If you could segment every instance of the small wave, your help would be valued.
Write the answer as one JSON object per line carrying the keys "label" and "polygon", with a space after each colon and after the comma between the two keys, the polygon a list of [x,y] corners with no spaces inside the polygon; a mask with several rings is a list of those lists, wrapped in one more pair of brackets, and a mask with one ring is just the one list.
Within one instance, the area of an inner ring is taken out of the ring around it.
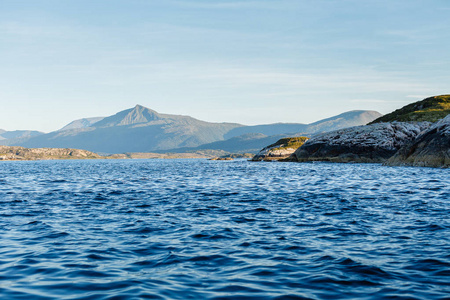
{"label": "small wave", "polygon": [[203,160],[176,161],[154,160],[118,161],[95,162],[45,162],[46,168],[38,169],[35,164],[9,164],[10,172],[3,176],[0,193],[2,207],[0,222],[0,299],[7,299],[231,299],[371,299],[398,298],[443,299],[450,294],[448,283],[450,261],[449,246],[450,177],[447,170],[430,169],[424,172],[409,168],[387,168],[380,165],[310,164],[256,164],[241,162],[230,164],[208,163]]}

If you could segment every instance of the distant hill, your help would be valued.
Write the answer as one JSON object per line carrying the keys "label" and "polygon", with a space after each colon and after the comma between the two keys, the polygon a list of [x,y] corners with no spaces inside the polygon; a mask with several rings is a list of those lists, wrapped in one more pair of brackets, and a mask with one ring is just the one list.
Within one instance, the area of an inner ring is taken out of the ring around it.
{"label": "distant hill", "polygon": [[32,137],[38,136],[44,134],[43,132],[38,131],[26,130],[22,130],[10,131],[0,130],[0,145],[11,145],[19,143],[28,139]]}
{"label": "distant hill", "polygon": [[295,123],[281,123],[262,125],[239,127],[232,130],[225,135],[226,140],[227,139],[249,133],[261,133],[269,136],[283,134],[287,136],[294,135],[314,134],[344,128],[361,125],[364,125],[383,115],[378,112],[377,111],[355,110],[347,112],[309,124]]}
{"label": "distant hill", "polygon": [[383,122],[391,122],[395,121],[404,122],[414,122],[427,121],[433,123],[447,116],[450,112],[450,95],[441,95],[439,96],[430,97],[425,99],[405,106],[381,117],[374,120],[371,124]]}
{"label": "distant hill", "polygon": [[62,128],[61,127],[60,131],[74,129],[86,128],[91,126],[97,122],[102,120],[105,118],[103,117],[95,117],[91,118],[86,118],[75,120],[71,122]]}
{"label": "distant hill", "polygon": [[[191,150],[202,150],[206,149],[221,150],[236,153],[257,153],[263,148],[278,141],[280,139],[295,136],[311,136],[323,132],[355,126],[364,125],[382,115],[375,111],[366,111],[360,110],[347,112],[333,117],[321,120],[310,124],[292,123],[282,123],[241,127],[233,129],[225,135],[226,140],[206,144],[190,149],[183,148],[181,149],[172,149],[169,151],[180,152]],[[235,134],[242,134],[237,136]]]}
{"label": "distant hill", "polygon": [[249,126],[232,123],[212,123],[198,120],[188,116],[163,114],[137,104],[135,107],[121,111],[111,116],[94,118],[86,118],[73,121],[59,130],[47,134],[35,133],[24,134],[18,139],[9,139],[0,141],[0,144],[21,146],[31,148],[68,148],[83,149],[104,154],[111,154],[137,152],[187,152],[203,150],[213,150],[242,153],[247,152],[256,153],[262,148],[277,141],[281,138],[296,135],[310,135],[320,132],[364,124],[381,115],[377,112],[369,111],[353,111],[345,113],[310,124],[294,123],[284,123]]}
{"label": "distant hill", "polygon": [[315,134],[323,132],[328,132],[334,130],[341,129],[354,126],[365,125],[382,116],[382,114],[376,111],[358,110],[354,110],[352,111],[346,112],[333,117],[321,120],[307,125],[307,129],[302,133],[309,134]]}
{"label": "distant hill", "polygon": [[161,114],[137,104],[134,108],[128,109],[109,117],[104,118],[86,127],[75,126],[76,128],[61,130],[30,138],[15,145],[34,148],[46,147],[57,148],[71,148],[84,149],[95,152],[105,153],[145,152],[184,147],[193,147],[223,139],[225,134],[232,129],[244,125],[229,123],[211,123],[198,120],[188,116]]}

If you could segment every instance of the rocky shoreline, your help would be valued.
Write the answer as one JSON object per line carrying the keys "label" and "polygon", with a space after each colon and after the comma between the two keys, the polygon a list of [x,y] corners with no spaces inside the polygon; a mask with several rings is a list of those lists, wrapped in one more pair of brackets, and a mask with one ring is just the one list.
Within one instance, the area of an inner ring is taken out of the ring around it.
{"label": "rocky shoreline", "polygon": [[450,167],[450,114],[448,116],[434,124],[410,143],[402,148],[386,162],[386,165],[393,166],[409,166],[432,167],[441,167],[446,168]]}
{"label": "rocky shoreline", "polygon": [[290,161],[306,162],[315,161],[344,162],[369,163],[383,163],[392,156],[403,146],[410,142],[424,130],[426,130],[432,124],[428,122],[411,123],[401,122],[394,122],[392,123],[382,123],[353,127],[323,134],[309,140],[292,154]]}
{"label": "rocky shoreline", "polygon": [[322,161],[344,163],[382,163],[388,166],[410,166],[427,167],[450,168],[450,114],[443,119],[433,124],[429,122],[404,122],[378,123],[339,130],[319,135],[309,140],[295,151],[286,161],[301,162],[307,162]]}
{"label": "rocky shoreline", "polygon": [[12,161],[35,160],[54,160],[77,159],[189,159],[196,158],[213,159],[219,157],[219,160],[230,160],[234,158],[249,158],[252,156],[248,153],[242,154],[232,154],[221,151],[209,150],[181,153],[153,153],[149,152],[145,153],[136,152],[132,153],[113,154],[109,155],[105,154],[99,154],[86,150],[66,148],[26,148],[18,146],[0,146],[0,161]]}

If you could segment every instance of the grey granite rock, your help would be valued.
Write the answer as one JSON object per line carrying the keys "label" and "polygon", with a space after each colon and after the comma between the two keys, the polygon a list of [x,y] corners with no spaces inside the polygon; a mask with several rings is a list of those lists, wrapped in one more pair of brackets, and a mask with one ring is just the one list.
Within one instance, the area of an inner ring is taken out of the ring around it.
{"label": "grey granite rock", "polygon": [[413,123],[393,122],[391,123],[380,123],[363,126],[359,126],[338,130],[320,135],[309,140],[293,154],[292,159],[300,162],[315,161],[346,162],[368,162],[379,163],[384,162],[396,153],[401,147],[415,139],[420,133],[428,128],[432,124],[428,122]]}
{"label": "grey granite rock", "polygon": [[386,164],[392,166],[414,166],[437,167],[450,167],[450,114],[443,119],[435,123],[427,130],[418,136],[415,140],[401,148],[395,155],[388,160]]}

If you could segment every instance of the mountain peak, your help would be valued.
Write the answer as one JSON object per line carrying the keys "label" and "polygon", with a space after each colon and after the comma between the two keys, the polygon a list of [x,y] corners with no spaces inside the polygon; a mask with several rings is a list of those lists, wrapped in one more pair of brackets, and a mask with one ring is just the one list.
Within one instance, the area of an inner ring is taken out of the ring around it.
{"label": "mountain peak", "polygon": [[128,109],[120,112],[112,116],[106,118],[96,123],[95,122],[95,127],[103,127],[116,126],[131,125],[143,123],[147,123],[158,120],[163,118],[155,111],[138,104],[134,108]]}

